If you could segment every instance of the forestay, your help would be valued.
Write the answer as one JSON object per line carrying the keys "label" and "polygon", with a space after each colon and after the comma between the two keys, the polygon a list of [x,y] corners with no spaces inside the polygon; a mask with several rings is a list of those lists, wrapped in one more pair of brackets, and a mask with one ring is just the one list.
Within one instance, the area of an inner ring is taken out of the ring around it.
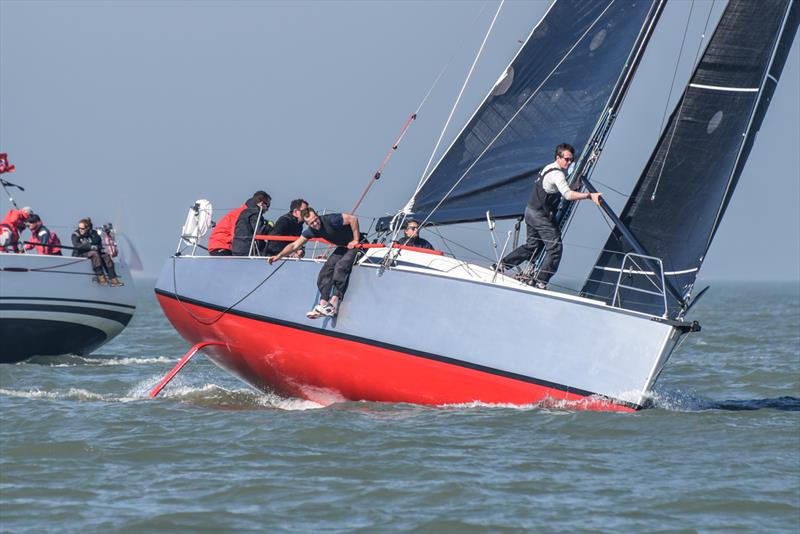
{"label": "forestay", "polygon": [[639,33],[654,3],[644,0],[615,0],[611,2],[587,2],[580,0],[562,0],[554,4],[533,31],[515,58],[445,154],[414,198],[413,211],[417,218],[425,218],[436,208],[428,221],[440,224],[481,220],[488,209],[496,218],[510,218],[522,215],[535,173],[553,160],[554,147],[563,142],[571,143],[580,151],[585,147],[617,81]]}
{"label": "forestay", "polygon": [[[661,258],[665,277],[686,297],[690,294],[698,272],[741,173],[772,96],[798,26],[798,8],[793,0],[730,0],[714,33],[683,95],[621,214],[622,220],[650,255]],[[604,300],[624,307],[658,315],[664,314],[664,297],[626,288],[618,291],[617,284],[624,256],[633,249],[616,228],[611,234],[582,290],[583,295]],[[624,267],[623,285],[651,291],[661,284],[656,279],[660,274],[646,267],[638,269],[629,261]],[[681,305],[668,294],[669,315],[674,318],[682,313]]]}

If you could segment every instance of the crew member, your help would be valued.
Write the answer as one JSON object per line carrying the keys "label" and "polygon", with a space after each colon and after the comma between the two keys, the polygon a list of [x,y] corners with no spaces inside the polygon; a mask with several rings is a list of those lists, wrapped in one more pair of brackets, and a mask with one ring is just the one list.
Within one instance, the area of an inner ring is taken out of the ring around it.
{"label": "crew member", "polygon": [[114,264],[112,258],[103,249],[100,235],[94,231],[90,218],[80,219],[77,229],[73,233],[71,237],[73,248],[72,255],[76,257],[84,257],[90,260],[98,282],[101,286],[107,283],[111,286],[120,286],[124,285],[115,272]]}
{"label": "crew member", "polygon": [[405,232],[405,236],[398,241],[398,245],[434,250],[434,248],[430,242],[419,236],[420,227],[418,221],[410,218],[406,223]]}
{"label": "crew member", "polygon": [[555,161],[542,169],[535,180],[533,189],[524,213],[527,233],[526,243],[516,248],[501,260],[501,268],[504,269],[515,266],[526,260],[532,261],[544,245],[545,255],[540,268],[535,278],[535,287],[546,290],[548,282],[557,270],[562,254],[562,247],[560,230],[555,218],[561,198],[571,201],[590,199],[599,206],[601,193],[585,193],[570,189],[566,180],[566,170],[574,160],[575,149],[570,145],[565,143],[557,146],[555,152]]}
{"label": "crew member", "polygon": [[31,214],[27,219],[26,224],[31,234],[30,243],[26,243],[23,247],[27,250],[35,248],[38,254],[47,255],[62,255],[60,240],[56,234],[43,225],[40,216],[36,214]]}
{"label": "crew member", "polygon": [[[271,198],[269,194],[259,191],[245,203],[246,208],[239,214],[234,227],[231,249],[234,256],[250,256],[252,247],[254,235],[262,235],[267,234],[271,226],[264,216],[271,204]],[[255,241],[255,249],[260,254],[265,248],[265,241]]]}
{"label": "crew member", "polygon": [[337,247],[328,257],[318,276],[317,284],[320,294],[320,303],[305,315],[309,318],[324,316],[334,317],[338,312],[338,307],[346,291],[351,270],[357,256],[360,237],[358,220],[356,216],[345,213],[335,213],[319,216],[314,209],[309,207],[303,211],[301,215],[307,227],[298,239],[288,245],[276,255],[269,258],[269,264],[300,249],[311,238],[323,238]]}
{"label": "crew member", "polygon": [[[210,255],[215,256],[228,256],[232,255],[231,244],[234,233],[234,228],[239,216],[247,207],[246,202],[239,207],[230,211],[218,221],[212,230],[208,242],[208,250]],[[252,196],[269,196],[263,191],[258,191]]]}
{"label": "crew member", "polygon": [[[279,236],[300,236],[303,230],[303,224],[302,211],[308,208],[308,203],[302,199],[295,199],[290,204],[290,208],[289,212],[279,217],[270,231],[268,235]],[[269,241],[266,247],[266,255],[273,256],[279,253],[285,246],[285,242],[279,241]],[[304,249],[300,248],[294,254],[298,257],[302,257]]]}
{"label": "crew member", "polygon": [[25,222],[33,213],[32,207],[24,207],[21,209],[12,209],[8,211],[2,221],[0,221],[0,251],[5,252],[20,252],[19,243],[20,234],[25,228]]}

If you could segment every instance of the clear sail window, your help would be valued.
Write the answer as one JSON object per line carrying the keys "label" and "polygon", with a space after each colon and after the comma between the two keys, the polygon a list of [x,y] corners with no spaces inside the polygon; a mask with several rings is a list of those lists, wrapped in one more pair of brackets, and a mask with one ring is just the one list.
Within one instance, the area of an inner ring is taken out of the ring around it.
{"label": "clear sail window", "polygon": [[708,124],[706,130],[708,134],[713,133],[719,126],[723,118],[723,111],[719,110],[713,115]]}

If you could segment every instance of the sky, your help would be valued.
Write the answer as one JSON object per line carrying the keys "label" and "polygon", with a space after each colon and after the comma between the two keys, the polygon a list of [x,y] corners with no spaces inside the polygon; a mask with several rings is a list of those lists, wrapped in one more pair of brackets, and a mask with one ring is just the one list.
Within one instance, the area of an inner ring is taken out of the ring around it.
{"label": "sky", "polygon": [[[96,223],[111,221],[134,242],[149,273],[155,274],[174,251],[187,210],[199,197],[213,201],[216,219],[261,188],[273,195],[272,220],[287,210],[291,199],[303,197],[320,210],[349,212],[406,121],[442,70],[446,69],[383,174],[359,210],[362,225],[402,207],[413,192],[498,5],[495,1],[317,2],[192,2],[0,1],[0,152],[7,152],[18,172],[4,177],[27,188],[13,194],[20,205],[30,205],[66,241],[80,218],[89,215]],[[708,280],[800,280],[800,52],[796,37],[783,75],[737,189],[700,275]],[[716,22],[725,2],[683,0],[669,3],[594,175],[594,184],[633,185],[657,140],[662,119],[680,95],[689,76],[707,17]],[[548,2],[506,2],[444,139],[445,148],[477,107],[545,10]],[[597,209],[582,205],[566,239],[562,275],[583,279],[609,231]],[[486,226],[474,225],[447,235],[488,259],[494,256]],[[606,199],[619,211],[625,198],[606,190]],[[500,223],[497,238],[502,246],[509,223]],[[683,53],[679,57],[680,37],[688,26]],[[670,98],[672,74],[678,72]],[[10,209],[3,195],[0,208]]]}

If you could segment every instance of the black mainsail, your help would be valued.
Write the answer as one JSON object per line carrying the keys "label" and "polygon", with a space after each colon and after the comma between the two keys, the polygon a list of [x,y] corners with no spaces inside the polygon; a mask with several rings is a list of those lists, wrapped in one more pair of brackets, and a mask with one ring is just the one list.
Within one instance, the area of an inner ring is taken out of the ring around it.
{"label": "black mainsail", "polygon": [[562,0],[555,3],[534,30],[511,64],[442,158],[414,197],[413,210],[415,218],[428,218],[429,223],[444,224],[482,220],[489,209],[495,218],[510,218],[522,215],[534,175],[545,165],[552,162],[554,146],[567,141],[581,152],[589,141],[642,31],[657,11],[653,0],[613,0],[609,2],[588,2],[581,0]]}
{"label": "black mainsail", "polygon": [[[697,275],[742,171],[773,94],[798,27],[798,8],[796,0],[730,0],[706,49],[620,217],[623,222],[650,255],[661,258],[665,280],[687,297],[691,292]],[[640,260],[624,261],[625,255],[634,251],[616,228],[611,234],[582,290],[583,295],[627,308],[659,315],[664,313],[664,296],[660,294],[660,274]],[[684,312],[676,297],[667,294],[668,317],[678,317]],[[623,288],[616,286],[622,269]]]}

